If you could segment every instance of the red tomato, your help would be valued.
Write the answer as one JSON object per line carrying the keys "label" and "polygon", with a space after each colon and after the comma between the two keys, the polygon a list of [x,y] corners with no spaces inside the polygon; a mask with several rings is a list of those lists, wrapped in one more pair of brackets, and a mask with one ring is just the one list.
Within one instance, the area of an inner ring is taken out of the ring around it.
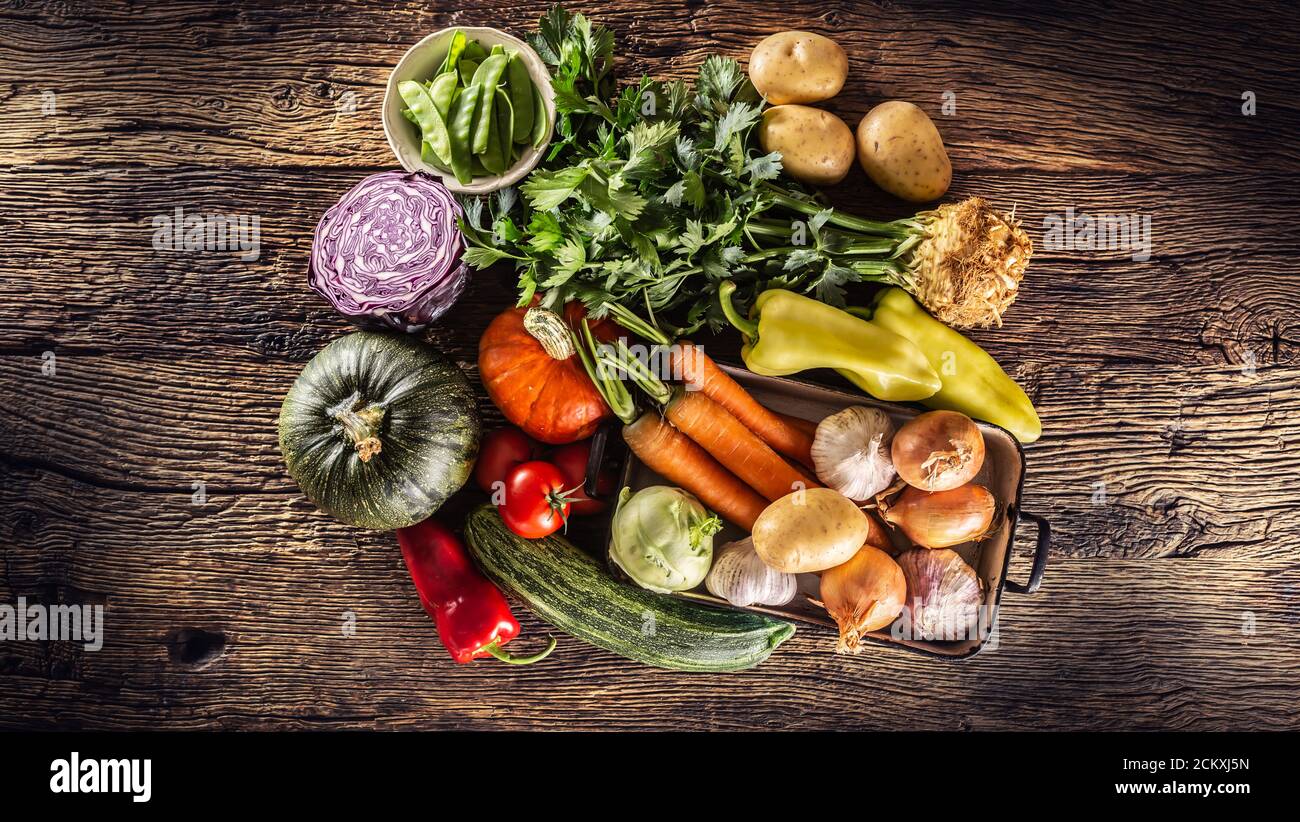
{"label": "red tomato", "polygon": [[566,477],[559,468],[549,462],[531,461],[516,466],[506,477],[504,491],[504,502],[497,506],[506,525],[517,535],[531,539],[546,536],[560,529],[566,522],[570,509],[568,500],[564,493],[567,489]]}
{"label": "red tomato", "polygon": [[[590,439],[557,448],[551,455],[550,461],[562,471],[568,483],[568,487],[575,490],[569,494],[572,514],[582,516],[599,513],[608,507],[608,501],[589,498],[583,487],[585,480],[591,445]],[[602,468],[597,477],[597,494],[606,498],[614,493],[616,482],[613,472]]]}
{"label": "red tomato", "polygon": [[494,483],[504,481],[511,470],[520,464],[536,458],[540,453],[540,445],[516,427],[504,427],[488,433],[483,439],[474,472],[475,483],[486,492],[492,493]]}

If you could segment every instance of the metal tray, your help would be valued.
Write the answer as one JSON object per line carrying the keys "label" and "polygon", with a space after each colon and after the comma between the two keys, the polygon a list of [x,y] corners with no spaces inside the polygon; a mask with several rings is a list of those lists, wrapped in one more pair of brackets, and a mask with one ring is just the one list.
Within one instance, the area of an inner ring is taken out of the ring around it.
{"label": "metal tray", "polygon": [[[893,645],[949,659],[965,659],[979,652],[995,628],[997,612],[1004,587],[1016,593],[1033,594],[1041,584],[1050,545],[1050,528],[1043,518],[1020,510],[1026,458],[1019,442],[1006,430],[990,423],[978,422],[986,444],[986,461],[974,481],[986,486],[1005,510],[1001,525],[992,537],[953,547],[971,565],[985,585],[985,598],[977,635],[965,639],[946,641],[904,637],[899,620],[887,629],[869,634],[868,639],[881,644]],[[883,408],[898,425],[922,412],[916,409],[877,401],[868,397],[786,379],[762,376],[724,365],[720,367],[747,389],[756,400],[768,408],[789,415],[815,421],[855,404]],[[754,606],[740,609],[835,628],[834,621],[808,598],[817,596],[819,580],[816,574],[799,574],[799,591],[790,603],[776,607]],[[1017,526],[1021,518],[1037,525],[1037,544],[1028,582],[1022,585],[1006,578]],[[651,485],[670,484],[623,449],[620,489],[626,485],[635,491]],[[615,456],[613,450],[622,438],[604,428],[593,444],[587,491],[592,495],[597,467]],[[697,589],[673,595],[731,609],[731,604],[712,595],[701,585]],[[716,547],[746,534],[730,524],[715,539]],[[627,579],[608,558],[609,534],[605,539],[607,564],[615,575]],[[898,550],[908,547],[904,538],[894,533]]]}

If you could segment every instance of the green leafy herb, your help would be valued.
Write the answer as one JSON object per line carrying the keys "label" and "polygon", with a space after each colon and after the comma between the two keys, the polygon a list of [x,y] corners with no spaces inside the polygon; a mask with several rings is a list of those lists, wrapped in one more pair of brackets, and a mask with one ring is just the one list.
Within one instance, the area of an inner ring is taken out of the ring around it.
{"label": "green leafy herb", "polygon": [[786,288],[843,306],[846,285],[861,281],[888,282],[915,292],[928,286],[920,278],[949,275],[924,269],[912,253],[942,212],[927,212],[914,219],[880,223],[833,211],[802,190],[778,187],[782,155],[759,151],[755,132],[764,104],[736,60],[707,56],[692,84],[642,79],[619,90],[612,70],[614,41],[611,31],[556,6],[547,12],[528,41],[551,68],[557,113],[556,134],[546,158],[521,187],[487,201],[468,197],[462,226],[471,249],[465,260],[478,268],[510,258],[518,269],[520,304],[530,301],[540,288],[547,306],[578,298],[598,318],[614,307],[647,316],[667,330],[689,333],[705,324],[717,328],[726,323],[716,297],[719,284],[730,279],[740,287],[737,302],[742,305],[764,288]]}

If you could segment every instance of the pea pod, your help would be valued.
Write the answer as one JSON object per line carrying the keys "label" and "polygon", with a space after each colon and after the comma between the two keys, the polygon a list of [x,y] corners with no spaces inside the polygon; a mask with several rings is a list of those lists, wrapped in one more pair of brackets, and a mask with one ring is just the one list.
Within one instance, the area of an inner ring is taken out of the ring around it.
{"label": "pea pod", "polygon": [[467,87],[473,84],[475,75],[477,74],[480,64],[474,60],[462,59],[459,64],[458,71],[460,82],[462,86]]}
{"label": "pea pod", "polygon": [[398,83],[398,91],[420,129],[424,143],[444,163],[450,162],[451,155],[448,132],[444,121],[438,112],[431,97],[422,85],[414,81],[407,80]]}
{"label": "pea pod", "polygon": [[[438,71],[438,75],[458,71],[459,61],[469,45],[465,34],[458,30],[453,33],[447,54]],[[481,51],[482,47],[475,43],[473,44]]]}
{"label": "pea pod", "polygon": [[[498,92],[492,96],[484,99],[483,105],[494,109],[493,118],[490,124],[486,151],[475,153],[483,166],[490,174],[497,175],[504,173],[506,168],[499,124],[501,117],[501,110],[497,103]],[[490,91],[484,86],[483,91]]]}
{"label": "pea pod", "polygon": [[483,155],[483,164],[493,174],[504,174],[514,162],[514,148],[511,138],[513,117],[509,98],[502,88],[497,88],[494,97],[494,121],[489,141],[489,151]]}
{"label": "pea pod", "polygon": [[469,40],[465,46],[463,56],[476,62],[480,62],[488,56],[487,52],[479,42],[475,40]]}
{"label": "pea pod", "polygon": [[421,146],[421,157],[422,161],[431,166],[445,172],[450,172],[449,166],[434,153],[429,143],[422,141]]}
{"label": "pea pod", "polygon": [[501,136],[503,160],[507,169],[512,166],[516,158],[516,151],[512,140],[514,116],[512,104],[508,92],[503,88],[498,86],[497,93],[498,99],[497,103],[498,109],[496,113],[497,123]]}
{"label": "pea pod", "polygon": [[[473,79],[473,84],[485,88],[483,93],[485,101],[489,101],[504,72],[509,59],[503,54],[492,54],[478,67]],[[483,154],[487,149],[495,106],[487,105],[480,107],[473,137],[473,151],[477,154]]]}
{"label": "pea pod", "polygon": [[518,53],[511,53],[507,68],[507,83],[509,90],[513,116],[512,143],[524,143],[528,141],[533,128],[533,84],[526,65]]}
{"label": "pea pod", "polygon": [[550,136],[552,128],[548,120],[547,112],[539,89],[535,84],[532,89],[534,116],[531,138],[531,142],[534,147],[540,150]]}
{"label": "pea pod", "polygon": [[463,90],[455,99],[452,106],[449,134],[451,152],[450,165],[457,180],[463,185],[468,185],[473,179],[471,143],[476,113],[480,96],[480,86],[471,85]]}
{"label": "pea pod", "polygon": [[451,103],[459,84],[459,76],[455,73],[440,74],[432,83],[429,92],[435,107],[445,122],[450,115]]}

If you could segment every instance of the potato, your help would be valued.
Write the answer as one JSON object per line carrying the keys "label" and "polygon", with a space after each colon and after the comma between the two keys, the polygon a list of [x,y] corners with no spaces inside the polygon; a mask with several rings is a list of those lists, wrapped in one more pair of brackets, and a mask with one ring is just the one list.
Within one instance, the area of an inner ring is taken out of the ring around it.
{"label": "potato", "polygon": [[871,530],[867,517],[855,504],[834,490],[826,488],[810,488],[789,494],[773,502],[760,514],[753,527],[752,539],[757,554],[771,568],[787,573],[815,572],[841,565],[855,555],[867,540]]}
{"label": "potato", "polygon": [[749,59],[749,76],[755,88],[773,105],[816,102],[828,99],[840,91],[847,76],[848,64],[845,52],[833,41],[821,35],[803,31],[786,31],[771,35],[757,44]]}
{"label": "potato", "polygon": [[902,101],[887,101],[876,106],[864,116],[857,130],[857,150],[860,163],[866,173],[880,188],[903,199],[913,202],[927,202],[940,198],[947,190],[951,181],[951,166],[938,131],[931,119],[918,106]]}
{"label": "potato", "polygon": [[854,142],[852,132],[844,122],[834,115],[823,110],[801,105],[782,105],[765,110],[757,132],[764,151],[781,151],[785,171],[797,180],[814,185],[832,185],[841,181],[851,166],[854,154]]}

